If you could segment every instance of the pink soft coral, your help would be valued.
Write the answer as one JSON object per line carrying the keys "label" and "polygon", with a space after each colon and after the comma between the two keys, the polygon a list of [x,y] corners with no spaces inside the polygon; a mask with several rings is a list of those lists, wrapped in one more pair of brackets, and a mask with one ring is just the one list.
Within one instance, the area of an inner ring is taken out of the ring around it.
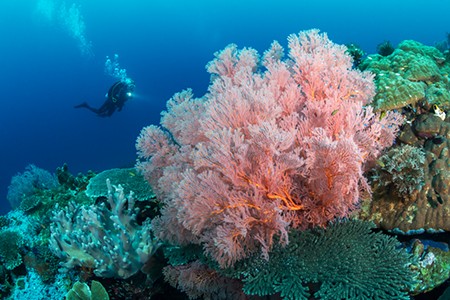
{"label": "pink soft coral", "polygon": [[[272,246],[274,235],[279,235],[281,243],[287,243],[287,231],[289,227],[307,228],[313,226],[326,226],[327,222],[337,217],[346,217],[357,205],[361,190],[369,190],[363,173],[366,163],[374,161],[382,149],[392,144],[402,118],[399,114],[389,113],[383,118],[364,105],[369,103],[374,95],[374,87],[371,74],[353,70],[351,58],[345,53],[346,48],[332,43],[325,34],[319,34],[316,29],[289,36],[289,59],[282,59],[283,49],[276,41],[265,54],[261,63],[255,50],[249,49],[238,50],[234,44],[219,52],[207,68],[212,75],[209,91],[203,98],[194,99],[190,90],[179,93],[168,101],[168,111],[164,113],[161,122],[163,129],[153,126],[144,128],[136,143],[141,160],[138,164],[165,205],[161,216],[153,225],[159,237],[175,244],[200,243],[209,254],[223,266],[230,265],[260,248],[265,256]],[[260,63],[266,68],[261,71]]]}

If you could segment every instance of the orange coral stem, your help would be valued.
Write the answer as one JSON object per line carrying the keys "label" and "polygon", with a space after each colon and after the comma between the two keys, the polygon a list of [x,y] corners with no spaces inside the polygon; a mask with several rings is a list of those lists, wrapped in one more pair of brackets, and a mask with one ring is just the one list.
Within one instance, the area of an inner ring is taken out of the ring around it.
{"label": "orange coral stem", "polygon": [[244,175],[239,176],[248,183],[251,184],[256,187],[261,189],[266,192],[266,194],[267,198],[272,199],[278,199],[282,201],[285,205],[285,207],[281,207],[281,209],[285,209],[286,208],[289,210],[299,210],[303,209],[303,205],[296,204],[296,201],[293,200],[289,192],[285,191],[281,193],[284,195],[281,195],[277,193],[270,193],[268,192],[268,188],[252,181],[246,176]]}

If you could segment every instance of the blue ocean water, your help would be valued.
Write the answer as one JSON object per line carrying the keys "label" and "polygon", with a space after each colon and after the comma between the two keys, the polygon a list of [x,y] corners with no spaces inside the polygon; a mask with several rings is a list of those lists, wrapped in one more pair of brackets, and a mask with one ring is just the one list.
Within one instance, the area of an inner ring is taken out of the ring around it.
{"label": "blue ocean water", "polygon": [[[90,169],[99,171],[110,168],[134,165],[135,159],[135,140],[142,126],[157,124],[165,103],[174,93],[190,87],[199,98],[206,92],[209,79],[204,67],[213,57],[214,52],[222,49],[231,42],[241,47],[253,47],[261,54],[275,39],[285,46],[287,35],[315,27],[326,32],[333,41],[339,43],[356,43],[369,53],[375,53],[377,44],[389,39],[394,46],[403,39],[412,39],[431,45],[444,39],[449,30],[448,17],[450,1],[438,0],[321,1],[207,0],[195,1],[173,0],[1,0],[0,5],[0,152],[0,214],[10,210],[6,195],[11,178],[31,163],[52,172],[66,162],[72,173],[85,172]],[[105,94],[116,79],[104,72],[105,58],[118,53],[120,65],[136,83],[135,98],[110,118],[100,118],[87,110],[73,109],[74,105],[87,101],[96,108],[103,103]]]}

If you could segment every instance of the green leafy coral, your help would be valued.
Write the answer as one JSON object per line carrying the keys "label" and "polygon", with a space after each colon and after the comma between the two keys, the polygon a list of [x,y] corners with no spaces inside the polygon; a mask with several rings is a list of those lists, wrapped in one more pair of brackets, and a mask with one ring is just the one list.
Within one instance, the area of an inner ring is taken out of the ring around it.
{"label": "green leafy coral", "polygon": [[[278,294],[284,299],[290,299],[305,300],[312,296],[322,300],[349,299],[409,299],[408,292],[414,283],[414,274],[409,267],[410,261],[410,255],[403,250],[398,249],[399,244],[396,239],[380,233],[373,232],[374,224],[355,220],[345,222],[337,222],[329,226],[326,230],[318,229],[303,231],[291,230],[289,238],[290,243],[285,247],[276,244],[271,253],[268,261],[258,256],[254,256],[238,263],[233,270],[225,270],[224,275],[243,279],[244,285],[243,289],[246,294],[264,296]],[[318,289],[310,288],[313,284],[317,285]]]}
{"label": "green leafy coral", "polygon": [[91,284],[91,289],[86,283],[76,282],[66,296],[66,300],[108,300],[110,299],[105,289],[101,283],[97,281],[93,280]]}

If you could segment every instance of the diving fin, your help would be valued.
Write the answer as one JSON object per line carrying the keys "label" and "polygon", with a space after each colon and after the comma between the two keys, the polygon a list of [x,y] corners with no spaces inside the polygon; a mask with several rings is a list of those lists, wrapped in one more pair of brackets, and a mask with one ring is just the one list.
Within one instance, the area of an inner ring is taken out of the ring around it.
{"label": "diving fin", "polygon": [[84,108],[89,108],[89,106],[87,102],[84,102],[78,105],[74,106],[74,108],[81,108],[86,107]]}

